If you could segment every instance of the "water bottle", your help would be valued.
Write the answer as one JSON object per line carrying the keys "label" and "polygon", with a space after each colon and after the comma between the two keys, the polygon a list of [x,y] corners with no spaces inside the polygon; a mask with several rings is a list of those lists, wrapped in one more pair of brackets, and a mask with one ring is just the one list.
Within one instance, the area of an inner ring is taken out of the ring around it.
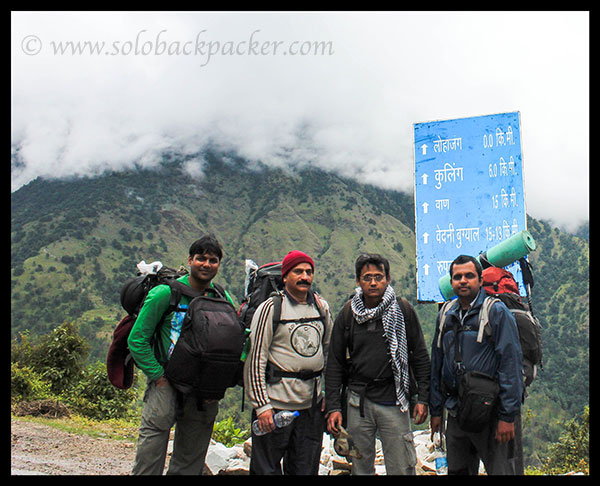
{"label": "water bottle", "polygon": [[443,437],[439,432],[435,432],[433,437],[436,471],[436,475],[447,475],[448,471],[447,458],[445,448],[443,442]]}
{"label": "water bottle", "polygon": [[[292,423],[295,418],[299,416],[299,411],[293,411],[283,410],[278,412],[273,415],[273,421],[277,429],[278,428],[282,428]],[[258,420],[254,420],[252,424],[252,432],[258,436],[268,433],[261,430],[258,423]]]}
{"label": "water bottle", "polygon": [[245,340],[242,352],[240,359],[241,362],[245,362],[250,351],[250,338],[248,337],[251,331],[250,329],[246,328],[244,332],[244,338]]}

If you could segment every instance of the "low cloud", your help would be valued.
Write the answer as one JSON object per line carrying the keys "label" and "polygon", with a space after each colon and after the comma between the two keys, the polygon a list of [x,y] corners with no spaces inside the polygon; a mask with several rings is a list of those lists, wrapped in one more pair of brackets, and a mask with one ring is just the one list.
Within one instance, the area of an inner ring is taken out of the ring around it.
{"label": "low cloud", "polygon": [[[242,156],[275,166],[310,164],[382,187],[410,191],[413,187],[413,123],[520,110],[528,213],[570,227],[588,217],[589,16],[584,12],[482,12],[302,13],[42,12],[12,12],[12,132],[13,162],[10,187],[14,190],[38,176],[55,177],[91,174],[157,164],[165,151],[197,155],[208,143],[236,151]],[[201,159],[189,163],[188,169],[197,177],[202,173]],[[330,49],[309,55],[307,50],[318,43]],[[68,42],[78,43],[79,53],[67,52]],[[292,46],[305,49],[307,55],[292,55]],[[209,42],[220,49],[209,56]],[[105,48],[91,53],[91,43]],[[198,43],[204,41],[204,55],[200,55]],[[264,55],[255,49],[268,45]]]}

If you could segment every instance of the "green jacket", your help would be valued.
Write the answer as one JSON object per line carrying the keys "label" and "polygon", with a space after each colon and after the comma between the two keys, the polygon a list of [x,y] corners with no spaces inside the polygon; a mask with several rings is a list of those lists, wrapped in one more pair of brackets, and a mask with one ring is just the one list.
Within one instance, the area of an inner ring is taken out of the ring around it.
{"label": "green jacket", "polygon": [[[158,326],[160,326],[157,332],[159,351],[159,356],[170,356],[171,352],[178,339],[186,308],[192,298],[182,295],[179,305],[180,311],[173,312],[161,319],[169,306],[171,291],[168,285],[162,284],[153,288],[148,294],[128,338],[128,345],[133,358],[136,364],[151,381],[158,380],[164,373],[164,368],[157,358],[152,344],[152,339]],[[177,280],[189,286],[189,275],[184,275]],[[212,281],[207,291],[208,295],[216,295]],[[229,293],[225,290],[226,298],[235,305]]]}

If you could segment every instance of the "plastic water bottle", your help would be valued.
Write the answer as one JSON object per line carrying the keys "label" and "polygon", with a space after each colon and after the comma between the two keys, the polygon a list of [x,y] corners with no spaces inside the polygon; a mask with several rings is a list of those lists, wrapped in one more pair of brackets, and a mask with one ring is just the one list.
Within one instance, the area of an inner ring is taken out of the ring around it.
{"label": "plastic water bottle", "polygon": [[246,328],[244,332],[244,338],[245,340],[242,352],[240,359],[241,362],[245,362],[249,354],[250,348],[250,341],[249,337],[248,337],[251,332],[251,330],[247,328]]}
{"label": "plastic water bottle", "polygon": [[[295,418],[299,416],[299,411],[291,411],[283,410],[278,412],[273,415],[273,421],[277,429],[278,428],[282,428],[292,423]],[[252,431],[256,436],[264,435],[268,433],[261,430],[259,425],[258,420],[254,420],[252,424]]]}
{"label": "plastic water bottle", "polygon": [[436,475],[447,475],[448,471],[447,458],[445,448],[443,442],[443,436],[437,431],[434,435],[433,439],[435,454]]}

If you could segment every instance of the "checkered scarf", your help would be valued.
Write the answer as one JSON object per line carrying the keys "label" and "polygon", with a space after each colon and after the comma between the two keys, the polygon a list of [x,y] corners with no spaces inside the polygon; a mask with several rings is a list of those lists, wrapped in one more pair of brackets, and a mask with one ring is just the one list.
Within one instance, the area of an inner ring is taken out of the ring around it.
{"label": "checkered scarf", "polygon": [[404,317],[396,298],[395,292],[391,285],[388,285],[381,301],[376,308],[366,309],[362,298],[363,292],[360,287],[356,288],[355,294],[351,302],[351,308],[357,322],[361,324],[372,319],[382,318],[384,333],[388,346],[388,351],[391,357],[391,361],[394,378],[396,394],[396,404],[401,406],[401,411],[406,412],[409,408],[409,373],[407,343],[406,331]]}

